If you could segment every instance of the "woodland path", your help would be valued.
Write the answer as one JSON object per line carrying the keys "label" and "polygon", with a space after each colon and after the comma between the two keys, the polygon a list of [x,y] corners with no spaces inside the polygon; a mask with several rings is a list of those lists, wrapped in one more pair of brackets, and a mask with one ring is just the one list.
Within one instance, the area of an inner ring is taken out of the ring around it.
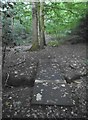
{"label": "woodland path", "polygon": [[[32,52],[25,51],[19,52],[11,51],[7,52],[5,65],[3,71],[3,112],[3,118],[6,117],[19,118],[17,117],[23,118],[27,117],[32,118],[65,118],[63,117],[70,118],[86,118],[86,77],[85,79],[86,65],[85,63],[86,59],[86,48],[84,44],[71,45],[67,44],[68,45],[64,45],[57,47],[53,48],[51,47],[47,47],[44,49],[40,51]],[[7,77],[8,77],[8,79],[7,83],[10,87],[4,87],[4,84]],[[41,95],[42,92],[42,97]]]}

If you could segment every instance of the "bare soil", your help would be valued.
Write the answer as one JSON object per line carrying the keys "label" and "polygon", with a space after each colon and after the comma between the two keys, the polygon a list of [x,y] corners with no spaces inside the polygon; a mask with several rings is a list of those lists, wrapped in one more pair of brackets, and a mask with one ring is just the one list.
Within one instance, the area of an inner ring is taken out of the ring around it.
{"label": "bare soil", "polygon": [[[86,105],[87,100],[86,93],[86,89],[88,89],[86,85],[87,81],[86,80],[88,76],[86,71],[87,67],[86,60],[87,60],[86,55],[86,45],[82,43],[83,44],[78,43],[80,44],[65,44],[61,45],[58,47],[45,47],[45,49],[39,51],[31,52],[24,50],[16,51],[16,49],[11,50],[6,52],[5,63],[3,70],[3,79],[2,81],[3,85],[2,90],[3,94],[2,101],[2,114],[3,118],[56,118],[83,118],[87,118],[87,112],[86,108],[87,104]],[[74,107],[56,106],[39,106],[32,106],[31,103],[31,98],[34,81],[36,77],[37,70],[39,62],[40,59],[45,60],[51,60],[55,62],[58,62],[60,66],[60,70],[66,81],[66,83],[72,86],[72,93],[78,103]]]}

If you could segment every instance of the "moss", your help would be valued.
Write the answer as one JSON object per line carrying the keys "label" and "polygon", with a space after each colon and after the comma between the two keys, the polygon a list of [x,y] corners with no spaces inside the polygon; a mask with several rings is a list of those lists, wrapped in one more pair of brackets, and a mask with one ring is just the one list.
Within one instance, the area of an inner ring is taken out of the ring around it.
{"label": "moss", "polygon": [[35,51],[39,50],[40,47],[39,47],[38,43],[34,42],[36,43],[33,43],[33,44],[29,51]]}
{"label": "moss", "polygon": [[57,46],[64,44],[62,43],[64,42],[55,40],[53,41],[48,42],[48,46],[57,47],[59,47]]}

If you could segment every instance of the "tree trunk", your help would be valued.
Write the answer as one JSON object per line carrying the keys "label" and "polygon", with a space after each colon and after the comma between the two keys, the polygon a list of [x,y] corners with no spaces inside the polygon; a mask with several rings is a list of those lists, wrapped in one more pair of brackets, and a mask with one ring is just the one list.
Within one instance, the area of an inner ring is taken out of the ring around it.
{"label": "tree trunk", "polygon": [[2,52],[2,69],[4,67],[5,59],[6,49],[6,45],[4,45],[2,49],[3,49]]}
{"label": "tree trunk", "polygon": [[42,17],[42,24],[43,36],[43,41],[45,46],[46,44],[45,37],[45,33],[44,20],[44,2],[42,3],[43,7],[42,14],[43,12]]}
{"label": "tree trunk", "polygon": [[38,37],[38,13],[37,15],[38,4],[39,3],[36,2],[32,3],[32,22],[33,30],[33,34],[32,38],[33,40],[33,44],[31,50],[37,50],[39,48]]}
{"label": "tree trunk", "polygon": [[45,44],[46,46],[45,40],[44,27],[44,2],[40,2],[40,12],[39,23],[39,27],[40,31],[39,29],[40,33],[40,48],[43,49],[44,47]]}

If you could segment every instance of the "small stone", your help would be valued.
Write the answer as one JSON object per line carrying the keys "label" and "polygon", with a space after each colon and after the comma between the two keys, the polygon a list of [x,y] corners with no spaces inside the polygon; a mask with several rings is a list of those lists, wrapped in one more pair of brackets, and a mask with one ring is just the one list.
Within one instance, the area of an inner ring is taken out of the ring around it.
{"label": "small stone", "polygon": [[39,92],[36,97],[36,100],[39,101],[42,99],[42,96]]}
{"label": "small stone", "polygon": [[25,115],[28,117],[30,117],[30,114]]}
{"label": "small stone", "polygon": [[56,87],[52,88],[52,89],[56,90],[58,87]]}
{"label": "small stone", "polygon": [[12,97],[7,98],[10,99],[12,99]]}
{"label": "small stone", "polygon": [[72,112],[71,110],[71,114],[74,114],[73,110]]}
{"label": "small stone", "polygon": [[33,67],[30,67],[31,70]]}
{"label": "small stone", "polygon": [[14,76],[15,78],[19,76],[17,75]]}
{"label": "small stone", "polygon": [[56,75],[51,75],[54,76]]}
{"label": "small stone", "polygon": [[65,87],[65,84],[60,85],[63,87]]}
{"label": "small stone", "polygon": [[12,105],[10,105],[10,109],[12,109]]}
{"label": "small stone", "polygon": [[14,115],[15,117],[17,114],[17,112],[15,112]]}
{"label": "small stone", "polygon": [[22,75],[24,75],[24,73],[19,74]]}
{"label": "small stone", "polygon": [[16,74],[19,72],[15,71],[13,72]]}
{"label": "small stone", "polygon": [[50,58],[50,56],[47,57]]}
{"label": "small stone", "polygon": [[41,89],[41,92],[45,91],[43,90],[45,89]]}

